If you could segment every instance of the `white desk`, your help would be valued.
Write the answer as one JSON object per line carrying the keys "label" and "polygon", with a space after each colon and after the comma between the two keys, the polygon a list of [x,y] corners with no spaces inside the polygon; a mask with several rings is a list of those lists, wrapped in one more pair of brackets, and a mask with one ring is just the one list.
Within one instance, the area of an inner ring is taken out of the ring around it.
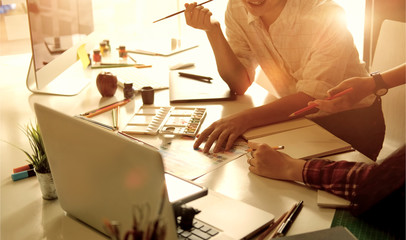
{"label": "white desk", "polygon": [[[25,80],[30,55],[0,56],[0,71],[3,75],[0,79],[0,140],[1,214],[1,239],[105,239],[103,235],[96,232],[85,225],[65,215],[57,200],[53,201],[47,201],[42,199],[37,179],[34,177],[13,182],[10,177],[13,168],[26,164],[24,154],[18,149],[2,141],[9,142],[24,149],[29,150],[28,142],[20,127],[35,119],[33,108],[33,103],[38,102],[65,112],[72,115],[87,111],[124,98],[121,89],[117,91],[115,97],[108,99],[102,99],[96,88],[94,80],[79,96],[65,97],[41,95],[33,95],[26,89]],[[270,212],[277,217],[287,210],[297,201],[304,200],[304,208],[290,230],[289,235],[321,229],[329,228],[334,214],[334,210],[319,208],[316,203],[316,191],[299,184],[262,178],[249,172],[245,157],[242,157],[196,180],[196,182],[233,198],[241,200],[252,205]],[[204,122],[203,129],[220,117],[274,100],[264,89],[254,84],[244,96],[238,96],[236,101],[204,103],[208,110],[208,115]],[[126,121],[142,103],[138,95],[134,103],[129,104],[120,111],[123,117],[122,122]],[[155,96],[155,105],[169,106],[168,90],[157,92]],[[354,152],[346,155],[356,160],[361,155]]]}

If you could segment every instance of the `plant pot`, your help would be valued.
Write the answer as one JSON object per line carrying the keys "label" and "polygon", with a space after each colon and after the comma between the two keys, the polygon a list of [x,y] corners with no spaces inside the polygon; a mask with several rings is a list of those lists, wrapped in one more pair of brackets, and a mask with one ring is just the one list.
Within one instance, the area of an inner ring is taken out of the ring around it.
{"label": "plant pot", "polygon": [[49,200],[58,199],[55,186],[52,175],[51,173],[42,173],[36,172],[37,178],[39,182],[42,194],[43,199]]}

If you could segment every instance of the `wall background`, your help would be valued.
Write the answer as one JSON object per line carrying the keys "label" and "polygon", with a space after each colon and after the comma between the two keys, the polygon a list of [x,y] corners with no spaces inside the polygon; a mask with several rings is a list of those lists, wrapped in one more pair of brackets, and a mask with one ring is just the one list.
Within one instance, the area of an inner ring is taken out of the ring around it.
{"label": "wall background", "polygon": [[[175,37],[181,36],[192,40],[205,38],[204,33],[190,28],[185,23],[183,15],[179,15],[153,26],[152,21],[168,15],[174,12],[184,9],[184,3],[192,1],[182,0],[117,0],[93,0],[93,12],[95,29],[99,31],[109,31],[118,34],[152,34],[154,33]],[[6,4],[13,8],[3,13],[0,10],[0,55],[7,55],[31,52],[28,23],[26,12],[25,0],[2,0],[0,2],[2,9]],[[362,58],[363,40],[364,10],[365,0],[335,0],[345,8],[348,16],[349,28],[353,35],[356,44]],[[213,12],[213,16],[222,23],[224,22],[224,14],[228,0],[216,0],[205,5],[208,8]]]}

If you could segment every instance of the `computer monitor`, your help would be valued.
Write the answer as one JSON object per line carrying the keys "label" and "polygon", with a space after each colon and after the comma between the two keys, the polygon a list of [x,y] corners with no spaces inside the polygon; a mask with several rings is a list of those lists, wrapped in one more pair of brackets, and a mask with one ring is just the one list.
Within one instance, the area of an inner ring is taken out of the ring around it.
{"label": "computer monitor", "polygon": [[87,86],[90,80],[77,57],[77,50],[82,44],[86,44],[86,51],[91,51],[97,40],[93,33],[93,15],[92,0],[72,0],[68,1],[60,0],[26,0],[31,40],[32,52],[32,57],[27,78],[27,86],[30,91],[37,93],[60,95],[77,95],[83,88]]}

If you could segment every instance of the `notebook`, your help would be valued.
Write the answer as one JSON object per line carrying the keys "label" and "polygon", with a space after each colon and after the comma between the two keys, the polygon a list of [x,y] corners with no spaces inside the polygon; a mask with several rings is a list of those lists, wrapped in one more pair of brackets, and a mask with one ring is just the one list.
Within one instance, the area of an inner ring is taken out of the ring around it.
{"label": "notebook", "polygon": [[[69,116],[36,103],[34,106],[54,180],[61,208],[73,217],[104,234],[109,234],[105,225],[105,221],[119,221],[122,234],[133,227],[133,213],[142,224],[141,229],[157,226],[158,233],[165,233],[165,236],[158,236],[159,239],[178,239],[173,210],[169,200],[166,188],[163,163],[160,153],[155,149],[133,141],[114,132],[90,123],[81,119]],[[210,225],[217,222],[219,214],[225,216],[229,225],[212,226],[220,231],[212,239],[242,239],[253,234],[267,226],[274,216],[266,212],[239,201],[231,199],[219,194],[210,195],[199,199],[194,206],[199,208],[202,212],[196,216],[197,221],[201,213],[204,223]],[[250,217],[250,221],[245,221],[245,217],[236,218],[232,213],[243,208],[245,215]],[[233,226],[243,226],[237,233]],[[187,201],[187,195],[179,198]],[[171,178],[176,181],[184,181],[181,179]],[[175,189],[168,186],[169,192]],[[204,206],[210,206],[206,211]],[[198,194],[203,195],[199,189]]]}
{"label": "notebook", "polygon": [[[202,82],[193,79],[180,76],[177,71],[170,72],[169,85],[169,89],[170,101],[171,103],[194,102],[198,102],[226,100],[235,100],[235,95],[230,90],[227,84],[217,74],[211,74],[210,77],[212,77],[211,83]],[[192,72],[194,74],[201,74]],[[210,76],[206,74],[205,76]]]}
{"label": "notebook", "polygon": [[330,208],[346,208],[350,207],[351,203],[350,201],[338,196],[328,192],[321,190],[317,190],[317,204],[319,207]]}
{"label": "notebook", "polygon": [[271,146],[278,146],[283,145],[284,149],[278,151],[284,152],[294,158],[310,159],[317,157],[321,157],[353,150],[350,144],[335,136],[323,128],[316,124],[307,126],[273,134],[266,136],[250,140],[250,142],[265,143]]}
{"label": "notebook", "polygon": [[262,137],[269,135],[286,131],[296,129],[313,125],[317,124],[308,119],[304,118],[297,118],[299,119],[295,119],[287,121],[277,123],[264,126],[251,129],[247,131],[242,135],[244,139],[249,140]]}

